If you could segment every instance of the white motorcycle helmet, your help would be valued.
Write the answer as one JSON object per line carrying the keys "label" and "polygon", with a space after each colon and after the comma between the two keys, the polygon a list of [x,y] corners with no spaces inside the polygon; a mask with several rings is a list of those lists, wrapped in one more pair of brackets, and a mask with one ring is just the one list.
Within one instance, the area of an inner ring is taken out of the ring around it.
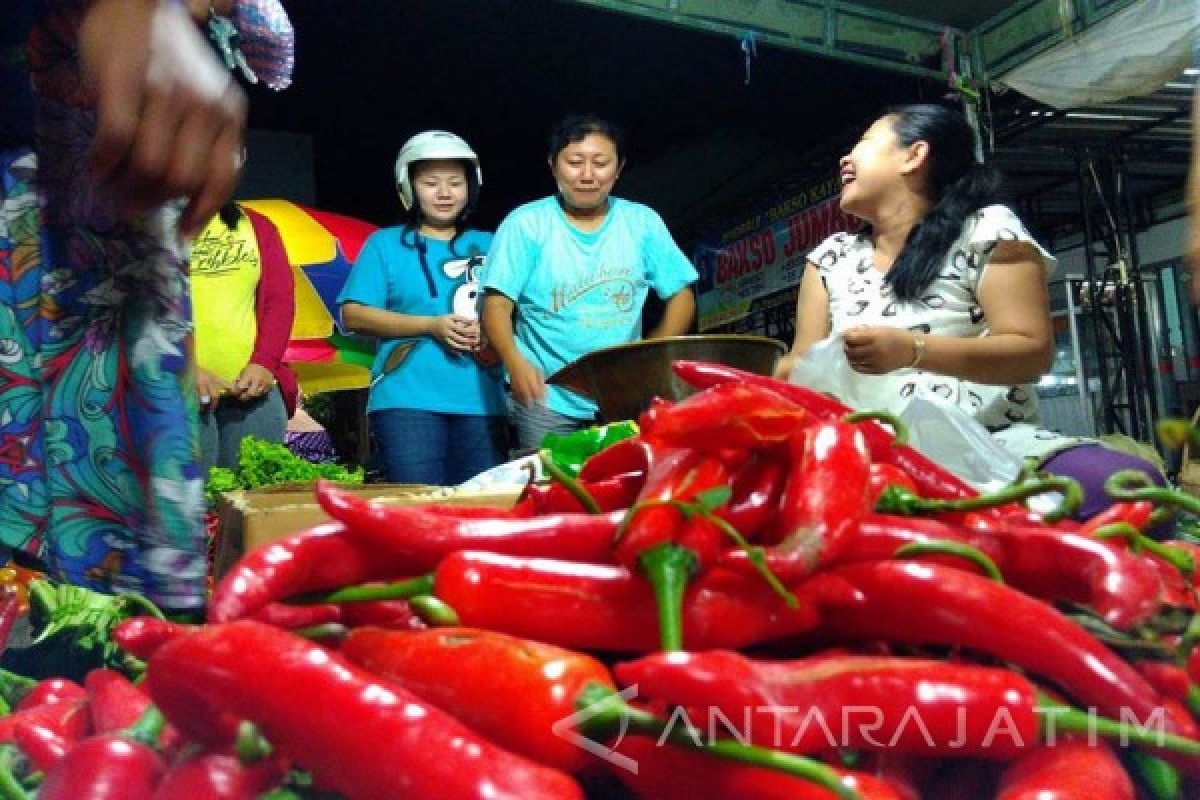
{"label": "white motorcycle helmet", "polygon": [[[403,145],[397,157],[394,170],[397,190],[405,209],[410,211],[414,202],[414,195],[410,173],[410,168],[413,163],[426,160],[458,160],[467,161],[474,165],[475,173],[474,190],[471,195],[477,195],[479,187],[482,183],[482,175],[477,155],[461,137],[446,131],[432,130],[416,134]],[[476,197],[470,196],[467,205],[468,209],[473,207]]]}

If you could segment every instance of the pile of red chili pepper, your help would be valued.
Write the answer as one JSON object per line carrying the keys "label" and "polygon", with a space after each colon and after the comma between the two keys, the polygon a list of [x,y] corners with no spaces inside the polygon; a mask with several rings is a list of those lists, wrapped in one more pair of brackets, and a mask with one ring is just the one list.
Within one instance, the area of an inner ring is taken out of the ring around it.
{"label": "pile of red chili pepper", "polygon": [[[546,464],[558,481],[530,487],[513,508],[382,505],[322,483],[317,497],[334,520],[251,551],[217,584],[205,626],[138,618],[117,627],[117,642],[148,665],[135,713],[74,729],[75,747],[42,747],[53,739],[15,723],[0,754],[0,785],[32,764],[46,775],[39,797],[114,798],[93,785],[122,786],[121,798],[294,798],[311,789],[354,800],[394,798],[797,798],[1075,800],[1200,797],[1200,606],[1192,576],[1197,552],[1185,542],[1156,542],[1144,533],[1179,505],[1196,512],[1195,500],[1124,474],[1109,482],[1114,505],[1090,521],[1071,519],[1079,488],[1060,479],[1029,475],[985,497],[905,444],[898,422],[851,410],[811,390],[713,364],[677,361],[675,372],[699,391],[677,404],[658,400],[639,420],[639,434],[591,456],[575,479]],[[1023,502],[1037,494],[1058,498],[1050,512],[1033,512]]]}

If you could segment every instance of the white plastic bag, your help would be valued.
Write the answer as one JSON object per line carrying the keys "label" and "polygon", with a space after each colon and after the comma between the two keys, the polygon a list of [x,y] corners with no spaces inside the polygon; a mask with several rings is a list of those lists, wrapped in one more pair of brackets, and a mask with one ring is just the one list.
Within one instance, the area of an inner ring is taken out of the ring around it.
{"label": "white plastic bag", "polygon": [[988,431],[966,412],[918,389],[909,398],[901,398],[899,390],[900,379],[894,375],[866,376],[853,370],[846,359],[841,334],[835,334],[815,344],[794,366],[789,381],[832,395],[856,410],[883,410],[896,414],[909,428],[910,444],[922,453],[981,491],[998,488],[1012,481],[1020,471],[1021,461],[992,437]]}
{"label": "white plastic bag", "polygon": [[898,416],[907,425],[912,446],[977,489],[985,492],[1000,488],[1015,479],[1020,472],[1021,461],[1007,450],[981,425],[959,408],[934,401],[922,393],[915,393]]}

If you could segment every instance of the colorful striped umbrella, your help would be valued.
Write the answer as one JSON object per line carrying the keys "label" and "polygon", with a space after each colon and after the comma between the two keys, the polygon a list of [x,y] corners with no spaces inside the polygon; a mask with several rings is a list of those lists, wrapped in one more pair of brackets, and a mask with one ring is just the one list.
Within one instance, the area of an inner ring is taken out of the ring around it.
{"label": "colorful striped umbrella", "polygon": [[341,329],[336,299],[366,238],[376,229],[374,225],[338,214],[313,209],[282,199],[239,201],[269,219],[277,227],[294,274],[296,291],[296,310],[290,343],[283,359],[296,370],[302,390],[307,394],[344,389],[365,388],[370,382],[369,368],[374,356],[374,343],[347,334]]}

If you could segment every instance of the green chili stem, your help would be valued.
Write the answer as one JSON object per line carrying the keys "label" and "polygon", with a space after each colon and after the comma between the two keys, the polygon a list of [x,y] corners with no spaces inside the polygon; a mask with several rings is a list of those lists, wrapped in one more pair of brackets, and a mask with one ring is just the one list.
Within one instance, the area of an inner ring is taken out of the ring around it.
{"label": "green chili stem", "polygon": [[1156,485],[1144,472],[1137,470],[1123,470],[1112,474],[1104,484],[1104,491],[1114,500],[1137,501],[1148,501],[1183,509],[1190,513],[1200,515],[1200,500],[1186,493]]}
{"label": "green chili stem", "polygon": [[1109,718],[1092,715],[1057,702],[1044,695],[1038,695],[1038,709],[1043,712],[1042,721],[1050,729],[1056,731],[1095,734],[1105,738],[1118,740],[1125,744],[1133,744],[1172,752],[1193,757],[1200,756],[1200,742],[1158,729],[1123,723]]}
{"label": "green chili stem", "polygon": [[518,505],[527,499],[532,489],[536,482],[536,470],[531,462],[526,461],[521,467],[521,471],[527,473],[527,478],[514,504]]}
{"label": "green chili stem", "polygon": [[875,411],[863,411],[851,413],[843,417],[843,421],[849,423],[864,421],[872,421],[881,422],[892,428],[894,440],[893,446],[903,446],[908,444],[909,434],[907,425],[896,415],[885,411],[879,410]]}
{"label": "green chili stem", "polygon": [[1193,683],[1189,683],[1188,691],[1185,700],[1185,705],[1194,718],[1200,719],[1200,687]]}
{"label": "green chili stem", "polygon": [[146,708],[136,721],[122,732],[126,737],[151,747],[156,747],[160,736],[166,724],[166,719],[160,710],[155,706],[151,705]]}
{"label": "green chili stem", "polygon": [[1190,576],[1195,572],[1196,566],[1194,557],[1190,552],[1170,547],[1147,536],[1130,523],[1119,522],[1101,527],[1092,532],[1092,536],[1102,539],[1120,537],[1126,539],[1135,553],[1144,550],[1151,553],[1173,566],[1185,575]]}
{"label": "green chili stem", "polygon": [[362,602],[396,599],[408,599],[418,595],[428,595],[434,591],[434,579],[432,573],[402,581],[380,585],[364,585],[341,588],[327,593],[315,593],[289,599],[288,603],[301,605],[335,603]]}
{"label": "green chili stem", "polygon": [[1171,658],[1176,652],[1174,648],[1164,644],[1160,641],[1141,639],[1119,631],[1106,623],[1088,610],[1067,615],[1091,635],[1114,649],[1134,652],[1140,655],[1151,655],[1166,659]]}
{"label": "green chili stem", "polygon": [[1200,448],[1200,428],[1193,427],[1190,420],[1177,418],[1160,419],[1156,425],[1156,434],[1163,444],[1173,449],[1179,449],[1188,441],[1192,447]]}
{"label": "green chili stem", "polygon": [[14,747],[7,745],[0,748],[0,800],[29,800],[29,795],[14,775],[13,770],[16,760],[16,751]]}
{"label": "green chili stem", "polygon": [[164,612],[155,604],[147,598],[140,594],[136,593],[123,593],[119,595],[121,599],[133,606],[141,609],[151,616],[160,620],[167,620]]}
{"label": "green chili stem", "polygon": [[657,604],[661,647],[666,652],[683,650],[683,610],[685,593],[689,580],[696,571],[697,565],[695,554],[685,547],[672,543],[665,543],[646,550],[638,558],[640,568],[653,588]]}
{"label": "green chili stem", "polygon": [[298,628],[291,630],[291,634],[307,639],[317,641],[329,639],[337,639],[345,635],[348,630],[346,626],[340,623],[331,622],[321,624]]}
{"label": "green chili stem", "polygon": [[1180,648],[1181,656],[1185,658],[1190,657],[1193,648],[1200,642],[1200,613],[1193,615],[1182,635],[1181,639]]}
{"label": "green chili stem", "polygon": [[926,555],[949,555],[965,559],[975,564],[990,578],[1000,584],[1005,583],[1003,576],[995,562],[983,552],[977,548],[963,543],[950,540],[935,539],[933,540],[912,542],[897,549],[895,556],[901,558],[914,558]]}
{"label": "green chili stem", "polygon": [[1077,481],[1063,476],[1049,476],[1036,481],[1009,486],[992,493],[967,498],[939,500],[918,497],[914,495],[909,504],[912,513],[961,512],[991,508],[1026,499],[1033,496],[1056,491],[1063,494],[1063,499],[1055,509],[1043,515],[1045,521],[1052,522],[1060,520],[1074,513],[1082,502],[1082,490]]}
{"label": "green chili stem", "polygon": [[1130,750],[1124,754],[1125,760],[1138,780],[1148,791],[1152,800],[1177,800],[1182,797],[1182,783],[1179,771],[1160,757],[1137,750]]}
{"label": "green chili stem", "polygon": [[794,593],[789,590],[770,569],[766,562],[764,547],[751,546],[735,527],[726,520],[709,512],[704,512],[704,518],[736,542],[741,549],[746,553],[748,558],[757,571],[774,591],[785,601],[789,608],[794,608],[798,607],[798,601]]}
{"label": "green chili stem", "polygon": [[562,485],[572,496],[576,498],[587,512],[593,514],[601,514],[601,509],[595,500],[579,480],[569,474],[559,465],[554,460],[550,450],[544,449],[539,451],[539,457],[543,467],[547,473],[552,479]]}
{"label": "green chili stem", "polygon": [[705,734],[685,723],[672,724],[627,704],[611,688],[592,683],[584,689],[577,700],[576,707],[588,714],[580,732],[598,742],[625,731],[664,739],[675,745],[704,752],[722,759],[780,771],[821,787],[843,800],[862,800],[861,795],[853,788],[844,784],[837,772],[822,762],[729,739],[705,740]]}
{"label": "green chili stem", "polygon": [[37,680],[0,668],[0,697],[11,706],[17,705],[37,684]]}
{"label": "green chili stem", "polygon": [[415,613],[427,624],[433,627],[452,627],[460,625],[460,618],[452,607],[436,596],[427,594],[428,595],[419,595],[409,598],[409,604]]}
{"label": "green chili stem", "polygon": [[243,720],[239,723],[235,745],[235,755],[243,765],[250,765],[269,757],[273,751],[272,746],[265,738],[254,723],[248,720]]}

